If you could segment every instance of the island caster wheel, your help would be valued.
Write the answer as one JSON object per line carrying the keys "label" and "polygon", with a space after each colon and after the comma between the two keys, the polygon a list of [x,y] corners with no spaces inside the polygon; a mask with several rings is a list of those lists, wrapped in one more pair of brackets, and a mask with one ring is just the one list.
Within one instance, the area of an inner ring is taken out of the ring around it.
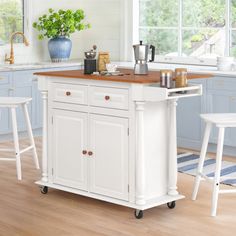
{"label": "island caster wheel", "polygon": [[136,219],[140,219],[143,218],[143,211],[142,210],[138,210],[136,209],[134,213],[134,214],[136,218]]}
{"label": "island caster wheel", "polygon": [[40,190],[42,194],[47,194],[48,192],[48,187],[46,186],[42,186],[41,185]]}
{"label": "island caster wheel", "polygon": [[172,209],[175,208],[176,204],[176,202],[174,201],[170,202],[167,203],[168,208]]}

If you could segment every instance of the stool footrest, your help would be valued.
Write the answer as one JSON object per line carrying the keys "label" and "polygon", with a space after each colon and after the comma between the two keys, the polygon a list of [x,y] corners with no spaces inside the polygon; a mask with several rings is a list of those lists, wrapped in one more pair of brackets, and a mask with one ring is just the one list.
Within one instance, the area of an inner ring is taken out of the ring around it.
{"label": "stool footrest", "polygon": [[199,174],[201,177],[202,178],[206,180],[207,181],[212,183],[214,180],[214,178],[213,177],[209,177],[203,174],[204,173],[199,173]]}
{"label": "stool footrest", "polygon": [[12,157],[14,158],[6,158],[2,157],[1,156],[0,161],[16,161],[16,158]]}
{"label": "stool footrest", "polygon": [[14,149],[0,148],[0,152],[15,152],[15,150]]}
{"label": "stool footrest", "polygon": [[232,193],[236,193],[236,189],[226,189],[224,190],[219,190],[220,195],[221,194]]}
{"label": "stool footrest", "polygon": [[32,145],[30,146],[27,147],[27,148],[20,150],[20,154],[21,154],[30,150],[34,148],[34,146]]}

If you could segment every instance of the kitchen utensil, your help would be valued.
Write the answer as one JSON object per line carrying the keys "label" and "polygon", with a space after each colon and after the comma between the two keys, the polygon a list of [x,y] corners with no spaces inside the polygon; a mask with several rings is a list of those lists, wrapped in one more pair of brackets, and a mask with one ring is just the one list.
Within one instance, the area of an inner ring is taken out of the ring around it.
{"label": "kitchen utensil", "polygon": [[96,51],[95,51],[97,47],[95,44],[93,47],[94,48],[89,51],[84,52],[86,60],[85,58],[84,61],[84,74],[92,74],[97,71],[97,60],[95,59],[96,55]]}
{"label": "kitchen utensil", "polygon": [[160,70],[160,87],[171,88],[173,87],[173,71],[171,70]]}
{"label": "kitchen utensil", "polygon": [[136,75],[143,74],[148,74],[148,64],[147,66],[148,58],[148,54],[150,48],[151,50],[151,59],[148,61],[150,62],[154,61],[155,55],[155,47],[152,45],[150,46],[146,44],[143,44],[143,43],[141,40],[140,43],[141,44],[133,45],[134,51],[135,61],[134,74],[138,74]]}

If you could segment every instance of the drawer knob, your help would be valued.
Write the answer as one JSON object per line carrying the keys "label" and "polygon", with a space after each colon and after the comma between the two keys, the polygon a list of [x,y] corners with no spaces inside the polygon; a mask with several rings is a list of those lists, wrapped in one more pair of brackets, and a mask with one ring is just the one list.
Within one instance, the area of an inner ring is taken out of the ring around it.
{"label": "drawer knob", "polygon": [[88,153],[89,156],[92,156],[93,154],[92,150],[91,152],[90,150]]}
{"label": "drawer knob", "polygon": [[70,96],[71,94],[71,92],[67,91],[66,94],[66,96]]}
{"label": "drawer knob", "polygon": [[82,152],[83,155],[86,155],[87,153],[86,149],[85,151],[84,149]]}
{"label": "drawer knob", "polygon": [[110,100],[110,96],[105,96],[105,100]]}

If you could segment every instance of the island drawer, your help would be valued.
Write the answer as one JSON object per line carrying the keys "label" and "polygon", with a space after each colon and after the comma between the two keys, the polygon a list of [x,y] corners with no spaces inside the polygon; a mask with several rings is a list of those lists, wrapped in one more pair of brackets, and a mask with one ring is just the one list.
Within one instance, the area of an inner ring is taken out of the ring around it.
{"label": "island drawer", "polygon": [[128,110],[129,104],[129,93],[128,89],[118,88],[105,87],[101,87],[91,86],[90,89],[90,105],[93,106],[109,108],[113,108],[118,109]]}
{"label": "island drawer", "polygon": [[53,101],[68,103],[70,103],[86,105],[88,104],[88,86],[84,85],[70,84],[53,83],[52,88],[52,97]]}

